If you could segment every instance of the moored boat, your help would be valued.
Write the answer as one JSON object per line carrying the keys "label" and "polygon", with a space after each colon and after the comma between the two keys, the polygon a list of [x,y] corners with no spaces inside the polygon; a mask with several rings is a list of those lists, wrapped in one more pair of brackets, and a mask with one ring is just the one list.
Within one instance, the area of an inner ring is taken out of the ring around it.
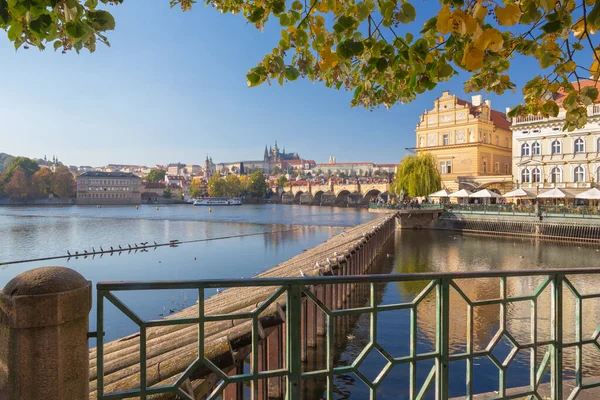
{"label": "moored boat", "polygon": [[192,203],[196,206],[233,206],[242,205],[241,200],[237,198],[219,197],[207,197],[209,198],[199,199]]}

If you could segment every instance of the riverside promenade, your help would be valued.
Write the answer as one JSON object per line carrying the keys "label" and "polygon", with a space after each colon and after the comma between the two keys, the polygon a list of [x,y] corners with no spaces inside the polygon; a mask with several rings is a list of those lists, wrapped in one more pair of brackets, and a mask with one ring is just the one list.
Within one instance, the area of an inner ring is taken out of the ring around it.
{"label": "riverside promenade", "polygon": [[[286,296],[276,287],[238,287],[225,290],[199,303],[167,318],[140,333],[119,339],[90,350],[89,390],[91,399],[99,398],[98,388],[102,388],[102,395],[135,390],[143,379],[142,387],[162,386],[184,383],[185,391],[191,398],[201,398],[214,390],[224,374],[239,374],[243,372],[244,360],[253,352],[252,362],[262,369],[277,370],[283,368],[286,361],[284,351],[288,326],[286,319]],[[383,245],[394,235],[396,213],[389,213],[379,218],[346,230],[323,243],[296,256],[255,277],[258,278],[290,278],[335,275],[361,275],[369,272]],[[317,304],[322,304],[331,309],[341,308],[351,297],[358,285],[343,283],[325,287],[314,287],[313,302],[304,301],[301,312],[302,327],[300,361],[307,359],[307,348],[316,346],[317,336],[327,335],[325,314],[317,312]],[[257,398],[280,397],[284,391],[281,379],[275,376],[255,387]],[[198,324],[181,324],[177,321],[198,317],[204,313],[203,347],[200,351],[215,367],[197,366],[199,334]],[[242,384],[230,384],[223,391],[223,398],[240,400],[244,397]],[[174,398],[172,393],[154,394],[153,399]],[[133,313],[122,304],[116,304],[127,316]],[[220,316],[218,321],[208,315]],[[101,364],[97,362],[99,358],[105,361]],[[97,290],[103,290],[100,282]],[[106,299],[115,300],[107,294]],[[181,382],[182,372],[186,378]]]}

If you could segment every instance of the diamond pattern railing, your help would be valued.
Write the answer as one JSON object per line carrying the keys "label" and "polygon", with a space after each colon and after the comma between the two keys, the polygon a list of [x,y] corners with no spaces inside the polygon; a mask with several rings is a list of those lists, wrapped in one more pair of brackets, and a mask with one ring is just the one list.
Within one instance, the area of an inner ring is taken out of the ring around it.
{"label": "diamond pattern railing", "polygon": [[[591,281],[600,282],[600,269],[573,269],[569,270],[502,271],[446,274],[416,274],[267,279],[110,283],[97,283],[97,325],[99,333],[104,331],[104,300],[111,303],[138,326],[140,334],[139,365],[139,387],[107,394],[104,389],[104,349],[103,336],[98,334],[97,353],[97,397],[101,399],[142,398],[162,393],[172,393],[188,399],[194,398],[184,383],[201,366],[216,375],[214,388],[207,398],[218,399],[228,385],[242,382],[249,385],[253,400],[258,398],[259,381],[280,376],[285,381],[285,398],[293,400],[302,398],[302,380],[321,378],[326,381],[324,399],[334,399],[335,376],[352,373],[367,386],[371,399],[377,399],[377,390],[396,365],[409,365],[410,371],[406,386],[395,388],[400,393],[408,394],[409,399],[424,399],[432,389],[437,400],[450,398],[449,366],[456,361],[464,361],[466,370],[465,397],[470,399],[474,394],[474,375],[479,357],[489,359],[498,369],[497,398],[547,398],[539,392],[549,371],[550,399],[563,399],[563,351],[575,349],[574,388],[568,396],[573,400],[584,390],[600,386],[600,380],[584,377],[584,346],[591,345],[600,350],[600,324],[591,334],[583,335],[583,305],[586,300],[600,299],[600,286],[595,285],[595,291],[584,290],[572,282]],[[257,355],[261,340],[259,318],[268,306],[285,298],[285,361],[281,369],[265,371],[259,367],[259,357],[251,357],[248,373],[227,374],[205,355],[205,323],[246,319],[251,321],[252,340],[250,352]],[[147,385],[146,342],[149,327],[198,324],[197,358],[170,386]],[[165,289],[196,289],[198,293],[198,316],[177,319],[143,320],[125,305],[115,294],[124,291],[164,290]],[[272,293],[251,312],[224,314],[205,314],[205,290],[224,287],[274,288]],[[333,319],[351,315],[367,315],[369,319],[369,342],[350,365],[337,365],[333,354],[335,336]],[[301,326],[306,323],[302,308],[312,301],[324,316],[326,323],[325,348],[321,349],[326,355],[323,367],[312,371],[303,371],[301,356]],[[399,332],[398,340],[409,340],[409,355],[394,357],[377,341],[378,317],[383,311],[408,310],[410,317],[409,332]],[[314,288],[335,286],[344,285],[368,287],[369,299],[363,307],[339,308],[318,293],[327,292]],[[376,286],[388,282],[423,282],[424,288],[411,300],[389,304],[380,304]],[[476,308],[498,306],[498,329],[486,346],[476,346],[475,323]],[[466,303],[466,330],[460,352],[450,350],[450,324],[453,317],[450,294]],[[516,390],[507,379],[507,371],[519,351],[529,352],[529,384]],[[515,303],[528,304],[530,324],[528,339],[516,338],[509,328],[512,316],[508,309]],[[482,278],[499,281],[498,297],[483,299],[466,294],[463,283]],[[418,325],[424,321],[434,321],[435,344],[425,352],[418,345]],[[521,280],[535,278],[541,280],[532,293],[509,294],[508,282],[510,278]],[[373,379],[368,379],[359,367],[374,351],[386,363]],[[418,320],[419,307],[427,297],[434,299],[435,317]],[[574,338],[565,338],[564,312],[572,312],[564,304],[565,299],[574,310],[567,320],[574,320]],[[421,385],[417,384],[417,364],[427,360],[434,362]],[[541,338],[539,334],[541,322],[549,326],[549,338]],[[549,310],[549,322],[540,317],[541,308]]]}

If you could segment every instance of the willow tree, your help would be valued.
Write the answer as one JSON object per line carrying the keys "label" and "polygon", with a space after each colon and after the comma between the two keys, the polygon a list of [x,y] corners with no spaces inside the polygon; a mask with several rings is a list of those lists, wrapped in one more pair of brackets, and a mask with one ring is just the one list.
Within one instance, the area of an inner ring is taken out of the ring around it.
{"label": "willow tree", "polygon": [[[353,91],[352,105],[370,108],[382,105],[389,107],[400,102],[409,102],[419,94],[435,88],[438,83],[448,80],[460,71],[467,71],[467,78],[464,87],[466,92],[485,91],[501,94],[517,87],[511,75],[511,66],[515,57],[536,59],[540,69],[528,68],[529,82],[523,87],[524,103],[511,111],[511,115],[540,114],[544,116],[557,116],[559,106],[549,93],[562,89],[567,95],[562,104],[567,111],[565,129],[583,126],[587,119],[586,107],[599,97],[595,87],[579,85],[581,78],[591,76],[597,80],[600,76],[600,50],[594,42],[596,32],[600,27],[600,2],[593,0],[442,0],[421,5],[418,11],[409,0],[206,0],[205,4],[223,13],[237,14],[260,30],[268,23],[281,25],[280,39],[273,48],[246,76],[249,87],[275,81],[281,84],[301,77],[322,82],[328,87]],[[63,51],[88,49],[94,51],[98,42],[109,44],[107,34],[116,25],[113,16],[101,7],[98,0],[0,0],[0,25],[17,48],[34,46],[43,49],[47,46]],[[195,0],[170,0],[171,6],[187,11],[193,7]],[[121,4],[124,0],[100,0],[105,5]]]}
{"label": "willow tree", "polygon": [[403,193],[411,197],[424,197],[441,189],[441,180],[439,172],[437,168],[435,158],[429,153],[420,153],[417,155],[411,155],[403,158],[396,170],[395,177],[390,190],[397,194]]}

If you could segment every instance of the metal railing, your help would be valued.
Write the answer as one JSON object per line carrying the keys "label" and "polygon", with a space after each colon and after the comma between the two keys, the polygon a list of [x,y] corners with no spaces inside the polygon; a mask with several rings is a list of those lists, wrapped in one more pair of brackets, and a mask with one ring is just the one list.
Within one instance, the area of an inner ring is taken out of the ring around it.
{"label": "metal railing", "polygon": [[[323,398],[333,399],[335,376],[352,373],[368,387],[371,399],[376,399],[378,388],[394,366],[409,364],[410,378],[406,387],[397,387],[397,393],[407,393],[410,399],[421,399],[434,387],[437,399],[449,399],[449,370],[453,361],[464,361],[466,370],[465,392],[468,399],[474,394],[474,360],[486,356],[498,369],[497,398],[544,398],[538,391],[543,382],[546,369],[550,369],[551,399],[563,399],[563,353],[567,348],[575,351],[575,386],[570,398],[577,396],[582,390],[600,386],[600,380],[584,379],[583,347],[592,345],[600,349],[600,325],[588,338],[583,335],[583,301],[600,298],[600,288],[595,284],[596,293],[588,293],[578,286],[580,280],[589,281],[589,275],[600,280],[600,269],[494,271],[442,274],[437,273],[270,279],[97,283],[97,327],[99,332],[104,332],[104,300],[113,304],[139,327],[140,346],[139,351],[140,387],[116,393],[104,393],[104,338],[98,334],[97,351],[97,399],[145,398],[161,393],[172,393],[191,400],[194,396],[182,388],[183,383],[200,367],[217,376],[216,384],[207,399],[218,399],[228,384],[248,383],[254,399],[258,398],[259,381],[280,376],[285,382],[285,399],[300,400],[302,380],[317,378],[326,380]],[[228,374],[204,356],[205,323],[250,319],[252,336],[251,351],[256,355],[261,341],[258,315],[281,296],[285,296],[286,324],[284,346],[285,361],[279,370],[260,371],[257,357],[251,357],[249,373]],[[147,365],[146,340],[149,327],[196,324],[198,328],[197,358],[170,386],[148,386],[146,372]],[[122,302],[115,294],[129,291],[170,290],[195,289],[198,294],[197,316],[177,319],[143,320]],[[334,345],[334,317],[368,314],[370,341],[351,365],[336,365],[332,352]],[[205,289],[224,288],[273,288],[273,292],[251,312],[232,314],[208,314],[204,313]],[[306,322],[302,316],[307,303],[314,304],[325,316],[325,348],[321,349],[326,354],[323,368],[305,372],[301,360],[301,329]],[[409,355],[394,357],[377,341],[378,319],[381,312],[406,309],[410,314],[410,328],[407,334],[399,333],[397,340],[405,339],[409,344]],[[499,328],[486,347],[474,346],[475,308],[497,305]],[[393,304],[379,304],[376,287],[384,282],[421,282],[424,287],[412,300]],[[340,287],[343,291],[349,285],[367,287],[368,300],[365,306],[350,308],[335,308],[320,289]],[[450,321],[452,317],[451,292],[467,305],[467,330],[460,352],[450,350]],[[507,389],[512,386],[507,380],[507,371],[519,350],[529,352],[529,384],[516,391]],[[525,303],[530,309],[530,333],[518,341],[508,328],[511,315],[506,309],[517,303]],[[463,282],[482,278],[495,279],[499,282],[497,298],[473,299],[463,289]],[[359,369],[362,362],[375,351],[385,358],[386,364],[373,380],[367,379]],[[418,345],[418,323],[429,319],[435,324],[433,346],[425,352]],[[540,280],[532,293],[509,294],[508,283],[509,278]],[[567,295],[569,304],[574,306],[574,339],[570,341],[565,333],[564,304]],[[424,360],[434,361],[422,385],[417,385],[417,364]],[[548,323],[540,314],[541,307],[549,310],[548,338],[538,337],[540,321]],[[509,342],[512,349],[506,359],[499,359],[494,352],[502,340]],[[426,296],[435,307],[435,315],[424,316],[418,308]],[[547,303],[540,303],[548,296]]]}
{"label": "metal railing", "polygon": [[422,209],[442,209],[443,205],[438,203],[423,203],[419,204],[415,203],[416,204],[404,203],[395,204],[381,203],[369,203],[369,209],[382,209],[399,210]]}
{"label": "metal railing", "polygon": [[[537,216],[538,214],[534,205],[493,204],[466,204],[462,205],[456,204],[444,204],[444,210],[452,213],[475,214],[509,215],[524,216]],[[547,217],[584,218],[600,218],[600,211],[597,207],[577,206],[551,206],[541,205],[539,207],[542,216]]]}

